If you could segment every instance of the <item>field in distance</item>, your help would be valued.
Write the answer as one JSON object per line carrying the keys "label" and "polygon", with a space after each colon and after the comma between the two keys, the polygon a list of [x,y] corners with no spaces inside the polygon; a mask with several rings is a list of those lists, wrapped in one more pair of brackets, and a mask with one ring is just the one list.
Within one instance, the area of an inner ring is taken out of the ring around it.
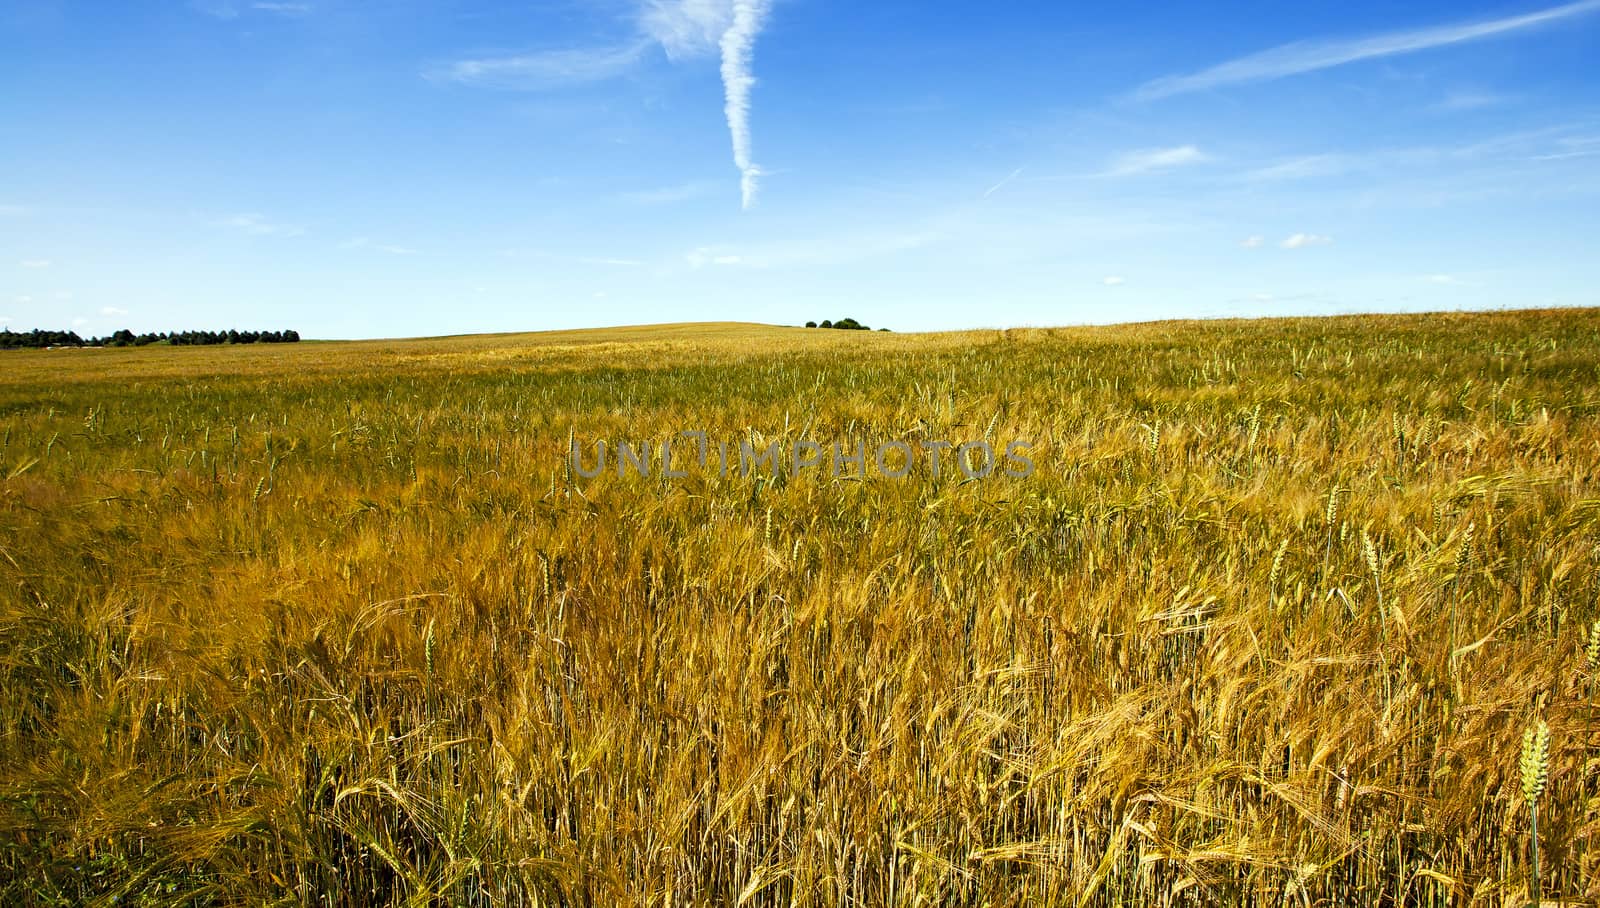
{"label": "field in distance", "polygon": [[[1257,905],[1502,904],[1595,898],[1600,801],[1592,754],[1600,613],[1600,310],[1577,309],[908,334],[716,324],[301,345],[0,352],[0,900],[8,905]],[[694,450],[686,432],[704,433],[710,451],[781,452],[753,469],[618,470],[617,445]],[[932,467],[930,445],[1027,441],[1028,474]],[[879,468],[874,453],[897,442],[915,454],[902,477]],[[818,444],[819,464],[794,468],[805,441]],[[590,478],[601,441],[613,459]]]}

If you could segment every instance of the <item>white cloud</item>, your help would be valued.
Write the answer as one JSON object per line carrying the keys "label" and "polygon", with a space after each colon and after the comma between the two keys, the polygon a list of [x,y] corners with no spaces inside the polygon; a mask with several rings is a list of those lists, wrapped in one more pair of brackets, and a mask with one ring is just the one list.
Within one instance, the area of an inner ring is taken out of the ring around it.
{"label": "white cloud", "polygon": [[29,259],[18,262],[19,267],[27,269],[42,269],[49,268],[53,262],[47,259]]}
{"label": "white cloud", "polygon": [[116,317],[128,315],[128,310],[116,307],[109,306],[99,309],[99,315],[106,317]]}
{"label": "white cloud", "polygon": [[754,45],[770,10],[770,0],[637,0],[634,10],[636,37],[619,43],[594,47],[553,49],[517,55],[458,60],[424,72],[428,78],[500,89],[540,90],[617,78],[646,61],[651,47],[659,46],[673,62],[705,56],[714,50],[720,52],[720,72],[724,88],[724,111],[732,146],[733,161],[740,173],[741,206],[748,210],[754,202],[763,170],[753,161],[750,123]]}
{"label": "white cloud", "polygon": [[1259,235],[1253,235],[1246,238],[1239,243],[1242,248],[1251,249],[1258,248],[1265,244],[1265,238]]}
{"label": "white cloud", "polygon": [[14,298],[16,303],[23,304],[29,304],[33,302],[33,297],[30,295],[20,295]]}
{"label": "white cloud", "polygon": [[645,265],[643,260],[613,257],[580,257],[574,260],[579,264],[621,267],[641,267]]}
{"label": "white cloud", "polygon": [[399,256],[408,256],[418,254],[418,250],[409,247],[375,242],[367,237],[356,237],[342,244],[340,248],[349,249],[364,249]]}
{"label": "white cloud", "polygon": [[799,239],[734,248],[727,246],[704,246],[696,248],[685,255],[685,261],[693,268],[698,269],[708,265],[739,266],[751,268],[821,267],[846,264],[877,258],[924,247],[940,239],[943,235],[937,230],[930,229],[921,231],[860,232],[852,234],[831,233],[816,239]]}
{"label": "white cloud", "polygon": [[191,7],[197,11],[210,16],[221,19],[229,19],[236,18],[239,14],[239,5],[231,0],[192,0]]}
{"label": "white cloud", "polygon": [[287,16],[302,16],[311,12],[313,8],[311,4],[302,2],[274,2],[267,0],[246,3],[239,0],[192,0],[191,5],[195,10],[217,19],[228,20],[236,19],[247,12],[257,12]]}
{"label": "white cloud", "polygon": [[711,247],[699,247],[686,254],[685,259],[692,268],[699,269],[708,265],[729,266],[746,264],[745,256],[725,252],[721,252]]}
{"label": "white cloud", "polygon": [[650,46],[649,42],[637,41],[608,47],[550,50],[517,55],[459,60],[427,73],[430,78],[490,88],[513,90],[541,90],[606,80],[623,74],[640,63]]}
{"label": "white cloud", "polygon": [[1457,92],[1451,94],[1436,106],[1437,110],[1452,112],[1467,111],[1502,105],[1512,100],[1510,96],[1495,93],[1483,92]]}
{"label": "white cloud", "polygon": [[1107,286],[1119,286],[1125,284],[1125,279],[1120,276],[1107,276],[1102,279],[1102,283]]}
{"label": "white cloud", "polygon": [[305,232],[303,228],[271,222],[259,214],[248,213],[231,216],[219,222],[219,226],[235,229],[252,235],[265,236],[299,236]]}
{"label": "white cloud", "polygon": [[1600,137],[1590,136],[1573,136],[1559,139],[1557,145],[1561,150],[1532,156],[1531,160],[1544,161],[1593,156],[1600,153]]}
{"label": "white cloud", "polygon": [[88,319],[81,317],[77,317],[72,320],[71,324],[74,329],[81,328],[87,326],[89,323]]}
{"label": "white cloud", "polygon": [[642,0],[636,4],[634,24],[637,34],[628,40],[607,45],[543,50],[521,54],[464,59],[427,72],[428,77],[493,88],[520,90],[543,90],[619,77],[646,61],[649,50],[657,44],[675,62],[709,55],[717,50],[719,40],[734,22],[734,0]]}
{"label": "white cloud", "polygon": [[1346,172],[1355,165],[1347,156],[1336,154],[1318,154],[1298,157],[1245,172],[1240,178],[1248,182],[1270,182],[1336,175]]}
{"label": "white cloud", "polygon": [[705,195],[710,190],[710,184],[702,181],[698,181],[671,186],[622,193],[621,197],[626,201],[642,205],[655,205],[668,204],[686,201]]}
{"label": "white cloud", "polygon": [[660,44],[672,60],[708,53],[716,47],[720,38],[733,23],[733,8],[728,0],[646,0],[641,9],[639,17],[640,27],[650,38]]}
{"label": "white cloud", "polygon": [[1317,246],[1323,246],[1333,244],[1332,237],[1317,234],[1303,233],[1295,233],[1282,240],[1279,245],[1282,249],[1292,250]]}
{"label": "white cloud", "polygon": [[1518,16],[1380,34],[1356,39],[1294,42],[1226,62],[1194,73],[1157,78],[1140,86],[1132,96],[1137,100],[1150,100],[1226,86],[1269,80],[1321,70],[1360,61],[1404,54],[1523,30],[1600,10],[1600,0],[1583,0]]}
{"label": "white cloud", "polygon": [[1103,174],[1107,176],[1126,176],[1167,169],[1202,162],[1208,158],[1194,144],[1166,148],[1146,149],[1129,152],[1119,156]]}

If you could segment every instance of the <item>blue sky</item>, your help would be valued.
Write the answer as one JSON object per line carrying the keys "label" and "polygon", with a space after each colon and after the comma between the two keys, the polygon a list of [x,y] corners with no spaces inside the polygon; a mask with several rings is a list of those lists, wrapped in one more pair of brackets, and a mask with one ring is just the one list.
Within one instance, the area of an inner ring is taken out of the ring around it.
{"label": "blue sky", "polygon": [[1144,4],[849,2],[838,0],[558,0],[516,3],[463,0],[5,0],[0,16],[0,319],[13,330],[297,329],[311,337],[403,336],[720,319],[792,323],[845,316],[901,330],[1113,322],[1156,318],[1600,304],[1600,0],[1555,5],[1511,2]]}

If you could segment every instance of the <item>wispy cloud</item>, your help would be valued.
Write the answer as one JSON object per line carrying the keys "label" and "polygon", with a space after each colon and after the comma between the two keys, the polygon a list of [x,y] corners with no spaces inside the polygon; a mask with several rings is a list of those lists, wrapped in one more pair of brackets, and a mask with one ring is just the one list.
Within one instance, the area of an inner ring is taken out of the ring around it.
{"label": "wispy cloud", "polygon": [[690,251],[685,256],[685,261],[693,268],[698,269],[710,265],[728,266],[746,264],[745,259],[742,255],[730,253],[719,253],[708,247],[702,247]]}
{"label": "wispy cloud", "polygon": [[128,310],[111,306],[107,306],[99,309],[99,314],[104,317],[118,317],[128,315]]}
{"label": "wispy cloud", "polygon": [[18,263],[19,267],[26,269],[42,269],[49,268],[53,263],[47,259],[25,259]]}
{"label": "wispy cloud", "polygon": [[1541,161],[1558,160],[1581,157],[1586,157],[1600,154],[1600,136],[1575,136],[1562,138],[1557,141],[1557,150],[1535,155],[1530,159]]}
{"label": "wispy cloud", "polygon": [[1287,250],[1293,250],[1318,246],[1324,246],[1333,244],[1333,240],[1330,236],[1308,233],[1296,233],[1287,237],[1279,243],[1280,247]]}
{"label": "wispy cloud", "polygon": [[1540,26],[1600,10],[1600,0],[1583,0],[1522,15],[1380,34],[1354,39],[1293,42],[1189,74],[1166,76],[1146,82],[1133,92],[1133,99],[1146,101],[1238,84],[1271,80],[1330,68],[1364,60],[1376,59],[1486,38]]}
{"label": "wispy cloud", "polygon": [[644,267],[650,263],[643,259],[612,255],[574,255],[570,253],[556,252],[540,249],[523,250],[513,249],[500,250],[500,255],[513,259],[524,259],[529,258],[541,261],[575,265],[631,268]]}
{"label": "wispy cloud", "polygon": [[1239,245],[1243,248],[1250,249],[1260,248],[1265,242],[1265,237],[1258,235],[1252,235],[1241,241]]}
{"label": "wispy cloud", "polygon": [[818,267],[840,265],[877,258],[924,247],[941,239],[943,234],[933,228],[919,231],[860,232],[846,235],[831,235],[813,239],[800,238],[791,241],[743,246],[700,246],[686,253],[684,259],[692,268],[699,269],[711,265],[759,268]]}
{"label": "wispy cloud", "polygon": [[379,252],[390,255],[407,256],[418,254],[418,250],[410,247],[376,242],[367,237],[356,237],[342,244],[340,248],[368,250]]}
{"label": "wispy cloud", "polygon": [[1353,163],[1347,156],[1340,154],[1316,154],[1297,157],[1244,172],[1239,179],[1248,182],[1273,182],[1339,175],[1351,169]]}
{"label": "wispy cloud", "polygon": [[630,203],[642,205],[658,205],[679,203],[703,196],[710,190],[711,184],[701,181],[697,181],[677,185],[621,193],[621,198]]}
{"label": "wispy cloud", "polygon": [[1506,104],[1513,100],[1512,96],[1497,93],[1464,91],[1452,93],[1435,106],[1436,110],[1448,112],[1461,112],[1482,109]]}
{"label": "wispy cloud", "polygon": [[425,70],[424,75],[431,79],[499,89],[544,90],[601,81],[621,76],[649,60],[651,48],[659,46],[670,60],[677,62],[719,53],[725,112],[734,163],[740,174],[741,202],[745,210],[753,205],[763,171],[753,160],[750,120],[752,91],[756,83],[753,71],[754,44],[770,12],[771,0],[637,0],[634,10],[635,37],[619,43],[594,47],[551,49],[522,54],[461,59]]}
{"label": "wispy cloud", "polygon": [[263,236],[298,236],[304,234],[304,229],[298,226],[281,224],[270,221],[260,214],[247,213],[232,216],[218,222],[219,226],[235,229],[252,235]]}
{"label": "wispy cloud", "polygon": [[605,80],[622,76],[648,60],[652,47],[660,46],[670,60],[677,62],[709,56],[717,50],[719,39],[733,25],[733,0],[638,0],[634,7],[633,35],[624,41],[595,46],[555,48],[516,54],[486,56],[462,59],[428,69],[423,73],[427,78],[498,89],[540,91]]}
{"label": "wispy cloud", "polygon": [[307,15],[313,11],[313,7],[310,3],[300,2],[272,2],[272,0],[257,0],[257,2],[243,2],[243,0],[192,0],[191,7],[199,12],[217,19],[228,20],[236,19],[248,13],[253,12],[295,17]]}
{"label": "wispy cloud", "polygon": [[639,8],[638,23],[642,31],[661,46],[670,58],[676,60],[704,55],[715,49],[721,37],[733,23],[733,8],[730,0],[643,0]]}
{"label": "wispy cloud", "polygon": [[605,47],[549,50],[516,55],[463,59],[430,70],[425,74],[430,78],[490,88],[510,90],[543,90],[606,80],[622,75],[640,63],[651,46],[648,41],[639,40]]}
{"label": "wispy cloud", "polygon": [[1474,172],[1487,175],[1500,168],[1529,161],[1550,161],[1600,154],[1600,135],[1593,134],[1600,125],[1588,120],[1577,121],[1470,140],[1442,144],[1371,148],[1301,155],[1258,163],[1225,177],[1230,182],[1252,184],[1335,177],[1363,176],[1387,181],[1406,173],[1405,181],[1414,186],[1420,178],[1442,178]]}
{"label": "wispy cloud", "polygon": [[1155,171],[1159,171],[1202,162],[1208,157],[1193,144],[1174,147],[1138,150],[1126,153],[1116,158],[1102,175],[1113,177],[1130,176]]}
{"label": "wispy cloud", "polygon": [[1118,276],[1107,276],[1102,279],[1102,284],[1111,287],[1120,286],[1126,283],[1125,278]]}

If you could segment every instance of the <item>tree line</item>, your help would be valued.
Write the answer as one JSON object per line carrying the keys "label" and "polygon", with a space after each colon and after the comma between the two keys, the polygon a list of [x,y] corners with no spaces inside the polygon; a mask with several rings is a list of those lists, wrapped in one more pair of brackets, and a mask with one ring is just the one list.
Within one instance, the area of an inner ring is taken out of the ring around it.
{"label": "tree line", "polygon": [[[825,320],[819,324],[814,321],[808,321],[804,326],[808,328],[843,329],[848,330],[871,330],[868,326],[860,323],[855,319],[847,317],[836,322]],[[887,331],[888,329],[879,328],[880,331]]]}
{"label": "tree line", "polygon": [[13,332],[8,329],[0,329],[0,349],[64,347],[123,347],[162,344],[174,346],[188,346],[267,343],[295,343],[301,340],[298,331],[190,331],[135,334],[124,328],[106,337],[83,338],[73,331],[34,330],[24,333]]}

